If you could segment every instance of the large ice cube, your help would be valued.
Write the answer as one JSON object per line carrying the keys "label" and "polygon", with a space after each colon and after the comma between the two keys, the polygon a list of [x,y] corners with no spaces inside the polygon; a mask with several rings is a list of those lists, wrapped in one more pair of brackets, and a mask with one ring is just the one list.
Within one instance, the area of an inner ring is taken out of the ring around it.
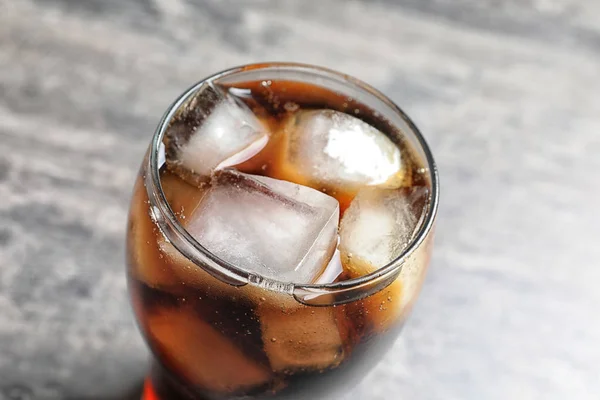
{"label": "large ice cube", "polygon": [[216,85],[206,84],[173,120],[165,133],[166,156],[167,166],[185,179],[195,181],[206,181],[214,170],[244,162],[259,152],[268,143],[268,129],[257,117],[247,105],[227,89]]}
{"label": "large ice cube", "polygon": [[342,192],[350,191],[355,192],[361,187],[379,185],[397,187],[404,177],[405,172],[400,151],[396,145],[384,134],[356,117],[333,110],[304,110],[291,115],[283,128],[284,142],[283,156],[275,169],[275,174],[283,179],[287,179],[318,188],[324,187],[331,191]]}
{"label": "large ice cube", "polygon": [[343,259],[352,259],[357,258],[362,262],[379,268],[384,266],[399,256],[409,243],[418,229],[424,216],[429,192],[428,188],[420,186],[416,187],[392,189],[374,188],[367,188],[360,191],[345,213],[340,226],[340,251]]}
{"label": "large ice cube", "polygon": [[339,218],[339,206],[334,198],[313,189],[288,182],[265,177],[249,175],[231,170],[225,170],[215,175],[210,187],[194,212],[188,219],[186,229],[203,246],[222,259],[242,269],[278,280],[299,283],[313,282],[329,262],[337,243],[337,226]]}

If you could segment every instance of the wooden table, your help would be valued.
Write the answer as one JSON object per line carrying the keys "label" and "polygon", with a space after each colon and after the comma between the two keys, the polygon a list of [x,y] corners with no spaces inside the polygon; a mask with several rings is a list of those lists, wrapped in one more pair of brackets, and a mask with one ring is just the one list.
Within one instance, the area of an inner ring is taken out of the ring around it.
{"label": "wooden table", "polygon": [[148,355],[133,322],[126,295],[123,246],[126,209],[134,175],[157,121],[173,98],[198,79],[229,66],[261,60],[290,60],[324,65],[356,76],[383,90],[412,116],[430,142],[440,168],[442,192],[436,249],[423,293],[402,337],[374,373],[365,380],[351,398],[369,400],[396,399],[485,400],[526,399],[600,399],[600,2],[579,0],[439,0],[302,2],[293,0],[244,2],[207,0],[0,0],[0,399],[119,399],[136,388]]}

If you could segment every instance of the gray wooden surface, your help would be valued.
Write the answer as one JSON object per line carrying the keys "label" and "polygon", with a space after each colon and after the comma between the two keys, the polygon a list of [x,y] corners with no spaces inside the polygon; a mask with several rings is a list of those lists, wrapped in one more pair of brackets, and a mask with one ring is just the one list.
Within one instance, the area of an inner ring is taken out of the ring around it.
{"label": "gray wooden surface", "polygon": [[383,362],[354,392],[353,399],[379,400],[386,399],[600,399],[600,95],[600,2],[580,0],[486,0],[324,1],[60,0],[0,0],[0,399],[121,399],[137,385],[146,361],[146,351],[133,322],[126,296],[123,245],[126,208],[134,173],[159,117],[176,95],[205,75],[233,65],[262,60],[290,60],[325,65],[362,78],[385,92],[411,115],[426,135],[437,158],[441,175],[442,195],[434,257],[423,293],[402,337]]}

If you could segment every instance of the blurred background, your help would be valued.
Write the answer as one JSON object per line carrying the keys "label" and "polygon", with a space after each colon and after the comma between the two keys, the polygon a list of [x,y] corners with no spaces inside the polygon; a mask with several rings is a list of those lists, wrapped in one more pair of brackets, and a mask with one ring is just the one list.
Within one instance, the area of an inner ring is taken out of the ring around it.
{"label": "blurred background", "polygon": [[136,171],[161,114],[184,89],[209,74],[234,65],[258,61],[299,61],[329,67],[365,80],[388,95],[411,116],[427,138],[439,165],[442,193],[434,255],[423,293],[400,339],[380,365],[350,397],[368,400],[411,399],[600,399],[600,211],[600,2],[580,0],[383,0],[379,1],[55,0],[0,0],[0,399],[122,399],[134,392],[145,370],[147,354],[129,309],[124,274],[124,234],[127,204]]}

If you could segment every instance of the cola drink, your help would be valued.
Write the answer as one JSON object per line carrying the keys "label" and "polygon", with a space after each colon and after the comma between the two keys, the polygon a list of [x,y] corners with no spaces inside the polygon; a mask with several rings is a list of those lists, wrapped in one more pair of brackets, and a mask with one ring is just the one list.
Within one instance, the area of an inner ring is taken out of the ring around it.
{"label": "cola drink", "polygon": [[[340,394],[360,381],[394,343],[422,284],[431,249],[431,230],[437,197],[433,168],[404,130],[368,103],[319,83],[283,77],[279,71],[270,79],[206,80],[173,108],[155,145],[144,161],[134,188],[127,235],[128,279],[132,304],[140,328],[155,358],[145,389],[145,399],[317,399]],[[395,263],[385,281],[364,290],[371,281],[381,280],[376,271]],[[212,269],[213,264],[238,273],[243,285]],[[294,288],[305,286],[315,290],[304,296],[295,296]],[[189,248],[200,249],[200,259],[185,253],[182,239]],[[352,293],[343,286],[362,280]],[[319,288],[329,288],[320,298]],[[152,181],[152,167],[159,185]]]}

